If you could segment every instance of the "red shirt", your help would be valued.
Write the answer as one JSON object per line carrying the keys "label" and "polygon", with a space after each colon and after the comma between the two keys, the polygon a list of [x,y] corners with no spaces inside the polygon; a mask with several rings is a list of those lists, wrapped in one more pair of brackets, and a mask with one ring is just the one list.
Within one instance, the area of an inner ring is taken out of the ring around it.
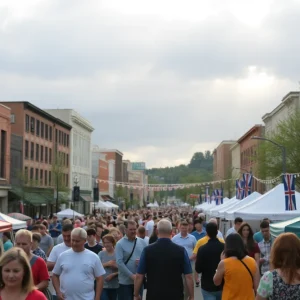
{"label": "red shirt", "polygon": [[260,253],[260,251],[259,247],[257,243],[255,243],[253,249],[251,251],[247,251],[249,252],[248,255],[249,256],[255,259],[255,255],[256,253]]}
{"label": "red shirt", "polygon": [[[25,300],[47,300],[46,296],[41,292],[37,290],[34,290],[28,294]],[[1,296],[0,295],[0,300],[2,300]]]}
{"label": "red shirt", "polygon": [[41,257],[38,257],[35,262],[31,268],[32,270],[32,274],[35,286],[36,285],[37,285],[43,281],[47,281],[50,279],[46,263],[45,262]]}

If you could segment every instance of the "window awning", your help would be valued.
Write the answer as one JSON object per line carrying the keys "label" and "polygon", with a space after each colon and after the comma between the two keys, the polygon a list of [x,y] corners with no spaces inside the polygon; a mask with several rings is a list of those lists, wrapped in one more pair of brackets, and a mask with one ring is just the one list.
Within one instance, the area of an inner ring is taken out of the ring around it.
{"label": "window awning", "polygon": [[80,195],[81,200],[84,201],[89,202],[93,202],[93,197],[92,199],[91,195]]}
{"label": "window awning", "polygon": [[114,199],[108,195],[101,195],[101,197],[103,200],[104,201],[114,201]]}

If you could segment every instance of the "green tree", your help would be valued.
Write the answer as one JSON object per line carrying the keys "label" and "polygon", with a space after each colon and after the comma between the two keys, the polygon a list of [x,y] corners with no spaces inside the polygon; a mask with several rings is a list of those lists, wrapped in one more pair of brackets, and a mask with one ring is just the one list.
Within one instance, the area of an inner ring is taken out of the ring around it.
{"label": "green tree", "polygon": [[[287,173],[295,173],[299,172],[300,160],[300,112],[298,111],[289,116],[287,119],[280,122],[275,130],[267,134],[265,137],[285,147],[286,149],[286,169]],[[253,158],[257,163],[257,167],[254,173],[257,173],[258,177],[262,179],[274,178],[282,173],[282,152],[280,148],[267,141],[261,141]],[[299,187],[299,180],[298,179],[296,182]]]}

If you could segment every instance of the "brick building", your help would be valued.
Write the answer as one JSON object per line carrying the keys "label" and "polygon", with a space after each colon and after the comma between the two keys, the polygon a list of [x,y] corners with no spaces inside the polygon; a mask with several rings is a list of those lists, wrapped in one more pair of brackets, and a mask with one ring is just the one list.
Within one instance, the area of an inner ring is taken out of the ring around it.
{"label": "brick building", "polygon": [[25,212],[32,215],[37,213],[44,214],[58,210],[53,207],[54,203],[54,191],[56,184],[54,181],[53,167],[57,156],[59,159],[61,174],[59,174],[61,185],[67,188],[69,185],[69,163],[71,126],[28,102],[2,102],[11,109],[11,133],[16,137],[22,137],[22,169],[18,170],[13,170],[11,177],[12,181],[17,182],[22,177],[23,184],[13,186],[10,195],[9,209],[16,210],[19,201],[24,201],[27,206]]}
{"label": "brick building", "polygon": [[213,152],[213,176],[214,180],[222,179],[231,178],[232,166],[232,158],[230,148],[237,142],[235,141],[230,141],[232,140],[226,141],[226,140],[221,142],[218,146]]}
{"label": "brick building", "polygon": [[11,112],[10,108],[4,105],[0,105],[0,211],[7,214],[8,200],[8,191],[10,188],[10,160],[11,162],[10,153],[11,128]]}
{"label": "brick building", "polygon": [[[245,173],[246,171],[256,173],[257,165],[256,167],[255,157],[257,153],[257,149],[260,142],[261,141],[257,140],[251,139],[252,136],[264,136],[264,125],[255,125],[250,129],[237,141],[240,146],[240,172]],[[260,183],[255,180],[253,180],[252,186],[252,190],[260,193],[264,193],[265,189],[264,185]]]}

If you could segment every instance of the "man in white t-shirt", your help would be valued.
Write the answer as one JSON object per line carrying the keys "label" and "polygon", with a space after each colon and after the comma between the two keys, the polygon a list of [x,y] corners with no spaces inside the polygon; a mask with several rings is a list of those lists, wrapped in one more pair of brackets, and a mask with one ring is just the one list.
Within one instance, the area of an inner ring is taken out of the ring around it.
{"label": "man in white t-shirt", "polygon": [[154,223],[152,214],[151,213],[148,217],[148,220],[145,228],[146,230],[146,236],[150,237],[152,234],[154,227]]}
{"label": "man in white t-shirt", "polygon": [[[99,258],[96,254],[84,248],[87,237],[87,232],[81,228],[74,228],[71,234],[72,249],[66,251],[61,254],[58,259],[53,270],[53,284],[59,300],[89,300],[100,299],[103,287],[103,277],[105,271]],[[94,280],[96,280],[96,294],[94,288]]]}

